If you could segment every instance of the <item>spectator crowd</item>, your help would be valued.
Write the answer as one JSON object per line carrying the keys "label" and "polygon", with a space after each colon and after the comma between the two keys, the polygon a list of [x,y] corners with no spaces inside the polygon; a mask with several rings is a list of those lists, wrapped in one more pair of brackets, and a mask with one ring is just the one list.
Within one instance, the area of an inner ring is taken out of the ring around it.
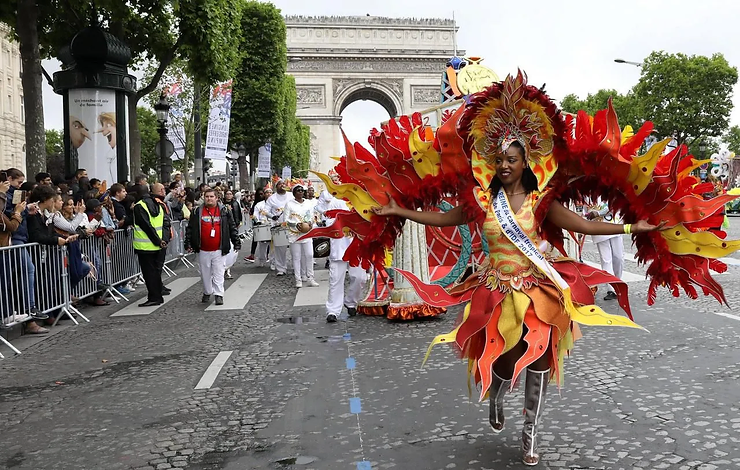
{"label": "spectator crowd", "polygon": [[[171,223],[187,221],[199,206],[203,206],[205,193],[213,191],[220,204],[229,211],[236,228],[246,221],[244,214],[251,214],[255,197],[254,193],[235,191],[223,183],[218,183],[211,189],[204,183],[195,188],[185,186],[180,174],[174,175],[174,181],[167,185],[156,182],[150,185],[145,175],[136,176],[133,182],[125,181],[108,186],[106,181],[88,177],[86,169],[78,169],[70,180],[56,179],[48,173],[38,173],[31,182],[22,171],[15,167],[0,171],[0,282],[0,319],[8,324],[14,316],[24,316],[29,320],[24,323],[26,334],[46,334],[60,312],[56,310],[43,312],[36,301],[38,293],[39,253],[28,248],[8,249],[2,248],[36,243],[48,246],[66,246],[69,256],[69,281],[72,288],[87,276],[94,276],[101,268],[101,261],[98,256],[86,260],[81,254],[80,241],[94,236],[106,244],[113,242],[115,230],[135,226],[135,208],[140,201],[152,201],[164,210],[164,228],[161,239],[162,250],[168,244]],[[84,300],[91,306],[109,305],[103,295],[106,287],[101,284],[97,293]],[[117,291],[125,295],[145,282],[140,278],[114,287]],[[20,267],[21,275],[15,272],[14,267]],[[167,289],[162,286],[162,294],[167,295]]]}

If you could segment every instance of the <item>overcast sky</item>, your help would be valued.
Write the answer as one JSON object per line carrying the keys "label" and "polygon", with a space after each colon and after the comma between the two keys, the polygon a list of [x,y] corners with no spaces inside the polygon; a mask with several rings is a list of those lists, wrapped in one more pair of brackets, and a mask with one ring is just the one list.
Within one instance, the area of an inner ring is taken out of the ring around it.
{"label": "overcast sky", "polygon": [[[552,1],[532,0],[525,2],[496,2],[434,0],[420,1],[377,0],[366,4],[362,2],[339,2],[335,0],[276,0],[275,4],[285,14],[320,15],[365,15],[397,17],[452,17],[453,9],[459,27],[458,45],[469,54],[484,57],[484,63],[502,77],[520,68],[526,71],[532,84],[547,84],[547,90],[556,101],[572,92],[582,97],[603,88],[613,88],[622,93],[627,91],[639,80],[639,68],[630,65],[613,63],[613,59],[618,58],[639,62],[653,50],[705,55],[722,52],[731,65],[740,66],[740,29],[737,25],[740,14],[740,2],[728,0],[705,0],[701,2],[682,0],[660,0],[632,2],[569,0]],[[344,110],[343,127],[352,140],[365,142],[369,130],[389,117],[376,103],[358,102]],[[44,93],[46,128],[62,128],[62,100],[45,84]],[[731,124],[740,124],[740,87],[736,86]],[[54,64],[44,62],[53,69]]]}

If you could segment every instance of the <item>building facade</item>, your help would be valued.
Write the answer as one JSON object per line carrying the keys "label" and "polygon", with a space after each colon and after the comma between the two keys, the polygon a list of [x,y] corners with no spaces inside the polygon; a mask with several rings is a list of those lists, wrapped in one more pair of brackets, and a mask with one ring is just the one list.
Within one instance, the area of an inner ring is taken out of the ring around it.
{"label": "building facade", "polygon": [[25,119],[24,100],[21,81],[21,61],[18,43],[13,41],[9,27],[0,22],[0,168],[5,169],[15,167],[25,171],[26,160],[24,123]]}

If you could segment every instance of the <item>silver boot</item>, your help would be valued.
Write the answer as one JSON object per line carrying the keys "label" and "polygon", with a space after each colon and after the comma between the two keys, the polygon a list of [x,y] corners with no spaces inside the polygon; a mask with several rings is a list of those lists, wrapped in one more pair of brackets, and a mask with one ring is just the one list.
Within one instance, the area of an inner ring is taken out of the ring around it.
{"label": "silver boot", "polygon": [[491,386],[489,390],[489,422],[493,432],[497,434],[503,431],[505,421],[503,404],[505,395],[510,387],[511,381],[503,379],[493,372],[493,378]]}
{"label": "silver boot", "polygon": [[537,452],[537,446],[539,443],[538,434],[542,425],[542,419],[545,401],[547,386],[549,379],[549,369],[545,371],[534,371],[527,369],[526,374],[524,405],[524,426],[522,434],[523,463],[528,466],[536,466],[539,462],[539,455]]}

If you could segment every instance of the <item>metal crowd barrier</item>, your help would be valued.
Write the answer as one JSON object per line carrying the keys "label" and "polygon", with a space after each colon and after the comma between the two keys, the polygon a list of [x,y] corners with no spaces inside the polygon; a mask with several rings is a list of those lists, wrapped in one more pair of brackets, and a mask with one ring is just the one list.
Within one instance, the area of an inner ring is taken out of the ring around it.
{"label": "metal crowd barrier", "polygon": [[185,251],[184,243],[188,221],[186,220],[180,221],[172,221],[172,237],[166,249],[164,272],[170,277],[175,275],[174,271],[167,265],[174,262],[176,266],[181,263],[189,268],[193,268],[194,264],[187,259],[187,254]]}
{"label": "metal crowd barrier", "polygon": [[[66,247],[44,246],[34,243],[0,248],[0,279],[2,290],[0,297],[0,327],[7,328],[33,320],[29,314],[33,306],[43,313],[57,312],[55,323],[66,314],[75,324],[79,324],[72,314],[73,311],[86,321],[90,321],[71,305]],[[0,335],[0,341],[17,354],[21,352]],[[0,352],[0,358],[4,357]]]}
{"label": "metal crowd barrier", "polygon": [[[8,328],[31,320],[30,309],[34,306],[44,313],[59,311],[54,326],[64,315],[79,325],[73,313],[85,321],[90,321],[72,305],[72,301],[86,298],[101,293],[104,297],[109,296],[119,303],[119,298],[129,301],[117,288],[140,276],[140,269],[133,245],[133,232],[131,228],[114,230],[113,239],[107,242],[102,238],[93,236],[78,241],[83,261],[93,266],[92,274],[84,278],[72,289],[69,271],[69,252],[66,246],[43,246],[36,243],[0,248],[0,328]],[[186,257],[184,242],[187,220],[173,222],[173,237],[166,251],[165,266],[168,276],[176,274],[166,264],[176,262],[191,268],[195,266]],[[21,352],[0,335],[0,342],[6,345],[17,355]]]}

